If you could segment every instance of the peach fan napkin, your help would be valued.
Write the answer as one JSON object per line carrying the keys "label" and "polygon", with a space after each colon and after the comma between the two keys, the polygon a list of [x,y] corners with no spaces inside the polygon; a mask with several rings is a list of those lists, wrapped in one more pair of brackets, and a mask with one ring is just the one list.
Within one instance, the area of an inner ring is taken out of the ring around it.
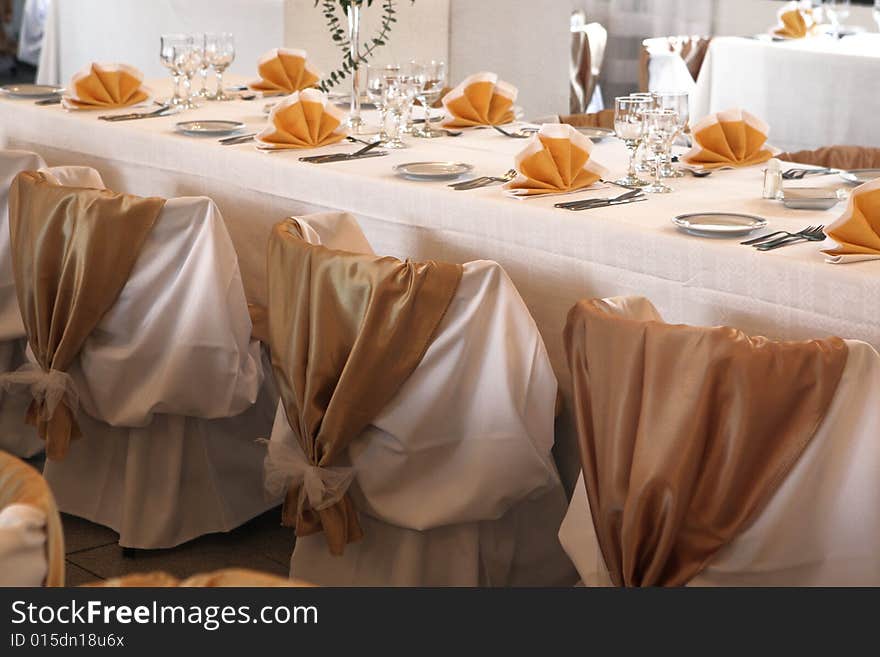
{"label": "peach fan napkin", "polygon": [[692,129],[694,140],[693,148],[683,157],[684,162],[692,166],[707,169],[750,166],[766,162],[778,152],[766,144],[769,128],[767,124],[745,110],[733,109],[708,116],[696,123]]}
{"label": "peach fan napkin", "polygon": [[282,48],[275,48],[262,56],[258,63],[259,80],[249,83],[249,88],[254,91],[289,94],[307,88],[315,86],[320,81],[321,73],[309,64],[305,50]]}
{"label": "peach fan napkin", "polygon": [[125,64],[112,64],[92,63],[89,67],[75,74],[70,82],[69,93],[63,97],[63,105],[69,109],[102,109],[126,107],[144,102],[151,96],[148,90],[142,85],[143,75],[141,71]]}
{"label": "peach fan napkin", "polygon": [[265,150],[313,148],[337,143],[346,137],[348,133],[343,123],[344,113],[327,101],[326,95],[315,89],[304,89],[285,98],[274,106],[269,116],[269,125],[256,138],[258,147]]}
{"label": "peach fan napkin", "polygon": [[589,187],[607,175],[607,170],[591,158],[593,143],[569,124],[544,124],[536,135],[531,138],[524,150],[516,156],[517,178],[504,185],[507,195],[521,197],[569,192]]}
{"label": "peach fan napkin", "polygon": [[866,260],[880,259],[880,178],[855,188],[851,195],[844,213],[825,230],[829,239],[824,243],[830,248],[822,249],[828,263],[841,264]]}
{"label": "peach fan napkin", "polygon": [[489,72],[483,72],[470,76],[443,97],[443,105],[450,116],[443,121],[442,126],[456,128],[490,125],[500,125],[512,122],[514,118],[513,106],[518,93],[517,88],[510,84],[499,80],[496,74]]}
{"label": "peach fan napkin", "polygon": [[772,31],[772,35],[790,39],[804,38],[816,30],[816,22],[810,5],[800,2],[789,2],[778,11],[778,24]]}

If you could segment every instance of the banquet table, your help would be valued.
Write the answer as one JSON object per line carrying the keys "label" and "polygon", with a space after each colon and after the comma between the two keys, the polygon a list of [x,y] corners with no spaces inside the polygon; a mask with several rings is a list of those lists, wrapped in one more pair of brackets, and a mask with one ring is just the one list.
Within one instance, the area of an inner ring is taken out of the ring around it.
{"label": "banquet table", "polygon": [[[466,131],[462,136],[428,140],[409,138],[410,147],[379,158],[317,165],[298,161],[310,151],[258,152],[253,143],[222,147],[215,138],[192,138],[174,131],[178,120],[235,119],[246,123],[248,132],[265,126],[264,100],[212,103],[177,116],[113,123],[97,120],[95,112],[72,112],[27,101],[0,99],[0,147],[36,150],[49,165],[78,164],[96,167],[110,188],[135,194],[164,196],[207,195],[221,210],[238,254],[247,295],[254,303],[265,301],[265,250],[271,226],[287,216],[329,210],[353,212],[377,253],[414,258],[463,262],[480,259],[495,259],[507,270],[534,316],[545,341],[565,398],[571,399],[562,341],[567,312],[579,298],[642,294],[652,300],[667,321],[707,325],[728,324],[753,333],[788,339],[833,335],[864,340],[880,348],[880,260],[841,265],[826,264],[816,242],[760,253],[734,239],[709,239],[683,234],[670,221],[677,214],[705,211],[734,211],[764,216],[772,229],[799,230],[808,225],[829,224],[844,211],[843,202],[827,212],[787,210],[779,201],[761,199],[762,167],[719,171],[706,178],[687,177],[671,181],[675,193],[650,196],[646,202],[575,213],[552,207],[555,202],[596,195],[612,196],[623,190],[612,187],[567,196],[520,200],[505,196],[498,186],[466,192],[451,190],[445,182],[413,182],[395,176],[392,166],[412,161],[462,161],[474,165],[474,175],[502,175],[526,143],[483,128]],[[592,156],[618,176],[625,169],[626,155],[621,142],[611,139],[597,143]],[[565,482],[572,486],[579,467],[576,443],[566,431],[556,453]],[[844,185],[836,176],[811,179],[809,185]],[[351,152],[356,146],[345,142],[324,148],[320,152]]]}
{"label": "banquet table", "polygon": [[692,99],[692,116],[698,119],[715,112],[737,107],[750,111],[771,125],[770,141],[775,146],[790,151],[836,145],[880,146],[880,132],[876,125],[876,117],[880,115],[880,97],[875,84],[880,77],[880,34],[862,33],[838,39],[824,36],[785,41],[754,38],[720,37],[713,39],[702,67]]}

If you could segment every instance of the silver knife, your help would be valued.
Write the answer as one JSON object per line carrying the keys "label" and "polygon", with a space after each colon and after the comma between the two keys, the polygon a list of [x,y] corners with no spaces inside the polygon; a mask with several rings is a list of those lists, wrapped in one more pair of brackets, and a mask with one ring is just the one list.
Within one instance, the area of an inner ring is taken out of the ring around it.
{"label": "silver knife", "polygon": [[604,201],[586,202],[580,205],[570,206],[562,209],[573,211],[578,211],[601,208],[640,202],[648,200],[646,197],[636,197],[624,200],[616,201],[612,201],[608,200]]}
{"label": "silver knife", "polygon": [[309,163],[317,164],[339,162],[377,157],[387,156],[390,153],[387,151],[373,151],[359,155],[351,154],[338,154],[326,156],[317,159],[313,158],[299,158],[301,161]]}

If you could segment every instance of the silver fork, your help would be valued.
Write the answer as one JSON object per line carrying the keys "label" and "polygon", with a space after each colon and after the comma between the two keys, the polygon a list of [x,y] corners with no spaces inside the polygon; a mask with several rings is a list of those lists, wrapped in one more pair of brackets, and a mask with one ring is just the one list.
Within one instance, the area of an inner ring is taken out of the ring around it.
{"label": "silver fork", "polygon": [[531,137],[531,134],[527,134],[521,131],[517,132],[511,132],[504,129],[497,125],[492,125],[493,128],[500,133],[510,138],[523,139],[527,139]]}
{"label": "silver fork", "polygon": [[780,235],[790,238],[799,237],[816,229],[816,226],[808,226],[808,227],[800,231],[793,233],[786,231],[778,231],[740,242],[743,245],[756,245],[760,243],[775,241],[779,240]]}
{"label": "silver fork", "polygon": [[485,176],[448,185],[457,191],[466,191],[483,187],[498,183],[504,183],[509,182],[515,178],[517,174],[516,169],[511,169],[500,177],[495,177]]}
{"label": "silver fork", "polygon": [[820,225],[809,231],[805,231],[800,235],[796,237],[783,237],[768,243],[763,243],[756,246],[756,250],[765,251],[772,250],[793,244],[805,241],[822,241],[825,239],[824,226]]}
{"label": "silver fork", "polygon": [[782,173],[782,178],[786,180],[800,180],[809,175],[827,175],[838,172],[838,170],[829,168],[813,169],[793,168],[787,170]]}

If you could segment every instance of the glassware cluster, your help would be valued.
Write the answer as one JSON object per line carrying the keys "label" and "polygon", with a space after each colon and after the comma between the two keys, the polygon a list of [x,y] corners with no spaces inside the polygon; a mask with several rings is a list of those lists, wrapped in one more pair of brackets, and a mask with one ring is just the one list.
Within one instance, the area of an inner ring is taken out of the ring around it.
{"label": "glassware cluster", "polygon": [[[230,33],[200,33],[198,34],[163,34],[160,39],[160,61],[170,71],[173,81],[173,93],[169,102],[172,106],[187,109],[197,108],[196,99],[215,100],[231,100],[223,91],[223,74],[235,59],[235,47],[234,36]],[[210,68],[214,70],[216,83],[214,92],[209,91],[208,76]],[[193,91],[193,80],[198,72],[202,83],[198,91]]]}
{"label": "glassware cluster", "polygon": [[[366,92],[368,98],[377,108],[379,115],[378,133],[384,147],[391,149],[405,148],[406,144],[403,140],[403,135],[410,134],[416,137],[431,138],[443,136],[443,132],[433,129],[431,125],[431,106],[438,101],[447,82],[447,68],[445,62],[432,60],[425,62],[412,61],[405,65],[367,65]],[[423,109],[424,116],[421,120],[421,125],[417,125],[411,117],[416,100]]]}
{"label": "glassware cluster", "polygon": [[[615,98],[614,125],[616,135],[623,140],[629,154],[628,174],[614,182],[623,186],[643,188],[647,193],[668,193],[673,189],[662,182],[662,178],[676,178],[685,174],[672,166],[671,149],[674,142],[687,128],[689,117],[689,98],[685,91],[640,93]],[[639,177],[639,171],[651,171],[653,180],[647,181]],[[639,153],[643,156],[639,162]]]}

